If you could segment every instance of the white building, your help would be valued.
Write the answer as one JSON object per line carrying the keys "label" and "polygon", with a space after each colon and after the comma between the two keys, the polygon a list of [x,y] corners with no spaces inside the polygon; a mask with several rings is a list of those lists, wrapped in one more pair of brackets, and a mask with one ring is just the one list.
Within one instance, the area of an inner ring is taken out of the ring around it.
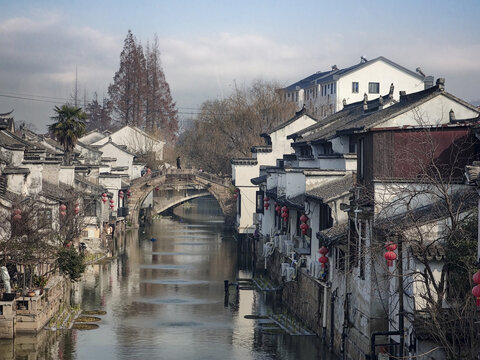
{"label": "white building", "polygon": [[[362,59],[360,63],[352,66],[341,69],[334,65],[330,71],[320,71],[305,78],[283,89],[283,101],[294,101],[298,108],[306,107],[308,113],[317,118],[321,119],[342,109],[344,105],[362,100],[366,94],[369,99],[376,98],[382,93],[387,93],[392,83],[398,90],[410,93],[416,92],[433,85],[433,80],[431,76],[425,77],[418,68],[418,73],[411,71],[388,59],[381,56],[371,60]],[[398,101],[398,96],[393,97]]]}
{"label": "white building", "polygon": [[234,159],[231,160],[232,168],[232,181],[236,187],[237,191],[237,211],[236,226],[237,230],[240,235],[250,234],[254,232],[253,214],[255,213],[256,195],[259,188],[251,183],[251,179],[259,176],[261,166],[270,166],[275,165],[276,159],[282,158],[284,154],[292,153],[291,144],[294,140],[286,138],[291,134],[299,131],[307,127],[316,123],[316,120],[308,115],[303,110],[296,113],[294,117],[268,132],[259,135],[265,139],[265,145],[251,147],[252,158]]}
{"label": "white building", "polygon": [[163,160],[163,150],[165,142],[156,139],[138,128],[128,125],[112,133],[107,132],[101,133],[95,130],[78,140],[84,144],[97,146],[98,145],[103,145],[111,139],[115,144],[126,146],[128,150],[136,155],[145,155],[153,153],[155,156],[156,160]]}

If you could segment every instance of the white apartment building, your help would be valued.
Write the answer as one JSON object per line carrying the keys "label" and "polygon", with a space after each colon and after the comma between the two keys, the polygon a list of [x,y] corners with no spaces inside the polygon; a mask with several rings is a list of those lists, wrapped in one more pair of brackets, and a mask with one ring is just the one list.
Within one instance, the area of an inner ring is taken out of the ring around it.
{"label": "white apartment building", "polygon": [[361,56],[361,62],[355,65],[341,69],[334,64],[330,71],[320,71],[290,85],[283,89],[283,100],[295,102],[299,110],[305,105],[308,114],[321,119],[342,109],[344,105],[363,100],[366,94],[368,101],[377,98],[382,94],[388,93],[391,86],[395,87],[397,95],[394,94],[394,99],[399,100],[398,91],[404,91],[410,93],[421,91],[433,85],[433,77],[424,75],[418,67],[416,73],[384,57],[380,56],[370,61]]}

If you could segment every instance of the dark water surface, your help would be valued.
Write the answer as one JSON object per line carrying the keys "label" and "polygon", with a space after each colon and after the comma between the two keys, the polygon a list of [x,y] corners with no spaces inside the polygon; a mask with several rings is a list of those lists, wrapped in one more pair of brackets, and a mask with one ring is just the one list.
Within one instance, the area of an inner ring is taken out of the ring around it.
{"label": "dark water surface", "polygon": [[[228,359],[331,359],[316,337],[300,337],[264,332],[258,320],[244,319],[245,314],[266,314],[272,311],[265,295],[253,290],[240,290],[238,296],[232,287],[230,296],[224,301],[224,279],[234,280],[238,277],[244,278],[252,276],[244,263],[238,260],[236,243],[231,234],[223,231],[215,202],[208,199],[197,199],[194,206],[186,209],[190,220],[184,221],[167,218],[155,220],[150,228],[126,235],[126,239],[117,245],[118,258],[107,264],[90,266],[82,282],[73,294],[73,301],[79,303],[84,310],[102,309],[108,312],[99,323],[99,329],[86,331],[43,332],[35,337],[20,337],[13,341],[0,341],[0,359]],[[201,211],[198,223],[194,222],[197,211]]]}

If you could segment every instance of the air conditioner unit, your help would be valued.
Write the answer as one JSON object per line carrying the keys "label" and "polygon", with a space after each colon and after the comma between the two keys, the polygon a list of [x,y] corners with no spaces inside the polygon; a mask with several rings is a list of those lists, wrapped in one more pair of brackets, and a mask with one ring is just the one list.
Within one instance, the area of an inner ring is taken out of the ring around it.
{"label": "air conditioner unit", "polygon": [[266,257],[270,256],[273,252],[274,246],[273,242],[268,242],[263,245],[263,256]]}
{"label": "air conditioner unit", "polygon": [[274,237],[274,246],[275,248],[279,248],[279,237],[280,236],[276,235]]}
{"label": "air conditioner unit", "polygon": [[288,267],[286,270],[286,282],[293,281],[293,280],[295,276],[296,270],[294,267]]}
{"label": "air conditioner unit", "polygon": [[288,241],[284,241],[284,246],[285,254],[290,255],[293,251],[294,248],[293,243],[292,241],[286,240]]}
{"label": "air conditioner unit", "polygon": [[313,274],[312,267],[313,262],[312,261],[310,257],[307,257],[306,260],[306,268],[308,272],[310,275]]}
{"label": "air conditioner unit", "polygon": [[282,277],[287,276],[287,270],[290,266],[290,264],[288,263],[281,263],[281,275]]}
{"label": "air conditioner unit", "polygon": [[314,277],[318,279],[323,277],[324,272],[324,268],[323,268],[321,263],[317,261],[314,262],[315,271],[313,275],[314,275]]}

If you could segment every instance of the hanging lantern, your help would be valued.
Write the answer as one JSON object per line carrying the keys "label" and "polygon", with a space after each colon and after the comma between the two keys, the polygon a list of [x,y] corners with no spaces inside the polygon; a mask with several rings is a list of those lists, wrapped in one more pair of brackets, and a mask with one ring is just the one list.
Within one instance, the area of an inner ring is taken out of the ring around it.
{"label": "hanging lantern", "polygon": [[391,242],[387,242],[385,246],[388,252],[389,251],[395,251],[397,248],[397,244]]}
{"label": "hanging lantern", "polygon": [[472,289],[472,293],[476,298],[476,306],[479,307],[480,307],[480,285],[478,284]]}
{"label": "hanging lantern", "polygon": [[107,196],[106,192],[105,194],[104,192],[102,195],[103,198],[106,198]]}
{"label": "hanging lantern", "polygon": [[120,199],[123,199],[124,197],[124,192],[121,190],[120,189],[119,195]]}
{"label": "hanging lantern", "polygon": [[16,221],[18,221],[22,219],[21,213],[23,212],[18,208],[14,210],[14,214],[13,219]]}
{"label": "hanging lantern", "polygon": [[66,216],[66,211],[61,211],[60,214],[63,218],[64,217]]}
{"label": "hanging lantern", "polygon": [[267,202],[265,203],[264,204],[264,208],[268,210],[269,208],[269,203]]}
{"label": "hanging lantern", "polygon": [[107,198],[102,198],[103,203],[106,203],[107,202]]}
{"label": "hanging lantern", "polygon": [[323,246],[319,248],[318,252],[322,255],[326,256],[327,255],[329,251],[327,247]]}
{"label": "hanging lantern", "polygon": [[67,208],[65,204],[61,204],[60,207],[59,207],[62,212],[65,212]]}
{"label": "hanging lantern", "polygon": [[473,281],[476,285],[477,284],[472,290],[472,294],[476,297],[476,306],[479,307],[480,307],[480,270],[473,275]]}
{"label": "hanging lantern", "polygon": [[384,255],[384,256],[387,261],[387,266],[391,267],[393,265],[393,261],[396,260],[397,256],[398,255],[394,252],[392,251],[387,251]]}
{"label": "hanging lantern", "polygon": [[323,255],[317,260],[322,264],[322,268],[326,268],[325,267],[329,260],[327,259],[329,258],[324,255]]}
{"label": "hanging lantern", "polygon": [[278,203],[277,205],[276,203],[275,210],[277,213],[278,214],[282,213],[281,212],[281,207]]}
{"label": "hanging lantern", "polygon": [[283,213],[287,213],[288,211],[288,207],[287,206],[283,206],[281,209],[281,210]]}
{"label": "hanging lantern", "polygon": [[114,200],[112,199],[110,199],[110,203],[113,204],[114,202]]}
{"label": "hanging lantern", "polygon": [[304,223],[305,223],[310,219],[305,215],[304,214],[300,217],[300,221]]}

